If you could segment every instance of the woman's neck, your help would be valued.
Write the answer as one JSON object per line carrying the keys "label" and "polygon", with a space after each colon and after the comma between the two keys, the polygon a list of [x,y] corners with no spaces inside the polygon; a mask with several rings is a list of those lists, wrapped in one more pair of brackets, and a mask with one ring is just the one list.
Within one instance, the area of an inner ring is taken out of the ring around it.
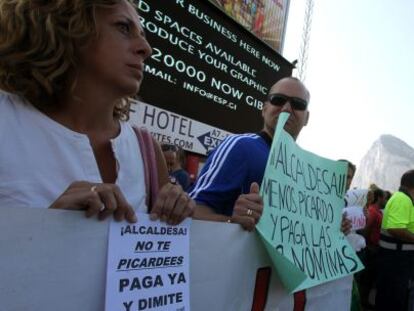
{"label": "woman's neck", "polygon": [[88,85],[88,87],[82,87],[82,84],[79,83],[72,92],[66,92],[58,104],[56,109],[51,110],[44,112],[51,118],[74,131],[86,134],[105,133],[113,138],[119,133],[120,127],[119,122],[114,116],[114,110],[118,99],[113,95]]}

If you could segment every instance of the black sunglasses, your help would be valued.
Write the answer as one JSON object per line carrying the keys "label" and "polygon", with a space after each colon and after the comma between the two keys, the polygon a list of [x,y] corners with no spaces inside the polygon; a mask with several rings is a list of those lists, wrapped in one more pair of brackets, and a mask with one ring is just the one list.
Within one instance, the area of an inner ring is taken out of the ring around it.
{"label": "black sunglasses", "polygon": [[284,95],[284,94],[275,93],[273,94],[269,94],[268,96],[268,100],[272,105],[281,107],[285,105],[286,102],[289,102],[292,108],[292,109],[302,111],[306,110],[308,104],[307,101],[297,97],[292,97]]}

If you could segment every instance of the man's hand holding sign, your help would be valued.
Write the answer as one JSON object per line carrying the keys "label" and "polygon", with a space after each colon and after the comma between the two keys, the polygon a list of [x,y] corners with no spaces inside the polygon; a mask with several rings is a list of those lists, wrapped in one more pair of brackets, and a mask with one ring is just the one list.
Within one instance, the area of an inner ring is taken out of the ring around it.
{"label": "man's hand holding sign", "polygon": [[233,215],[231,219],[232,222],[239,223],[245,230],[252,231],[255,227],[259,220],[262,214],[263,210],[263,201],[259,193],[259,185],[255,182],[250,185],[250,193],[241,195],[239,197],[236,201],[233,212]]}

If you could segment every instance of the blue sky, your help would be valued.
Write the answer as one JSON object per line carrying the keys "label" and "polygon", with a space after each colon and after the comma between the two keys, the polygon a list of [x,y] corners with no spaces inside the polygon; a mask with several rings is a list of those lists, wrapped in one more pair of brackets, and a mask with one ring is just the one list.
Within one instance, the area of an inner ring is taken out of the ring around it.
{"label": "blue sky", "polygon": [[[333,0],[315,0],[311,37],[308,58],[307,74],[305,82],[311,93],[310,112],[310,120],[307,128],[303,130],[298,141],[303,148],[332,159],[347,158],[358,164],[373,143],[381,134],[391,134],[398,137],[414,147],[414,133],[413,129],[414,107],[413,80],[414,70],[414,36],[411,31],[414,27],[414,1],[404,0],[387,1],[383,0]],[[291,0],[283,56],[290,61],[299,58],[300,39],[302,30],[305,0]]]}

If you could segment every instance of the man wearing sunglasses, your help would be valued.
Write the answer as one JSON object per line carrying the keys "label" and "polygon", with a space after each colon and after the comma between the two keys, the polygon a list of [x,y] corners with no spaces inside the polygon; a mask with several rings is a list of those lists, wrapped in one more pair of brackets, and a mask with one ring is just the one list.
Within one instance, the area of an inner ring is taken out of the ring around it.
{"label": "man wearing sunglasses", "polygon": [[262,111],[262,116],[264,120],[263,130],[256,134],[248,134],[232,135],[227,138],[210,154],[196,183],[189,194],[198,204],[193,218],[208,220],[238,223],[246,230],[252,231],[262,214],[263,202],[259,194],[259,185],[262,181],[270,148],[278,118],[281,112],[289,112],[290,116],[285,126],[285,130],[296,140],[303,127],[307,124],[309,116],[308,107],[310,96],[309,92],[303,84],[297,78],[289,77],[280,80],[272,86]]}
{"label": "man wearing sunglasses", "polygon": [[263,131],[265,131],[269,137],[273,138],[273,135],[279,114],[282,112],[289,112],[290,116],[285,126],[285,130],[296,140],[303,127],[307,124],[309,117],[309,113],[307,109],[310,96],[309,92],[301,82],[293,78],[286,78],[281,80],[272,87],[262,110],[262,114],[264,121],[264,127]]}

